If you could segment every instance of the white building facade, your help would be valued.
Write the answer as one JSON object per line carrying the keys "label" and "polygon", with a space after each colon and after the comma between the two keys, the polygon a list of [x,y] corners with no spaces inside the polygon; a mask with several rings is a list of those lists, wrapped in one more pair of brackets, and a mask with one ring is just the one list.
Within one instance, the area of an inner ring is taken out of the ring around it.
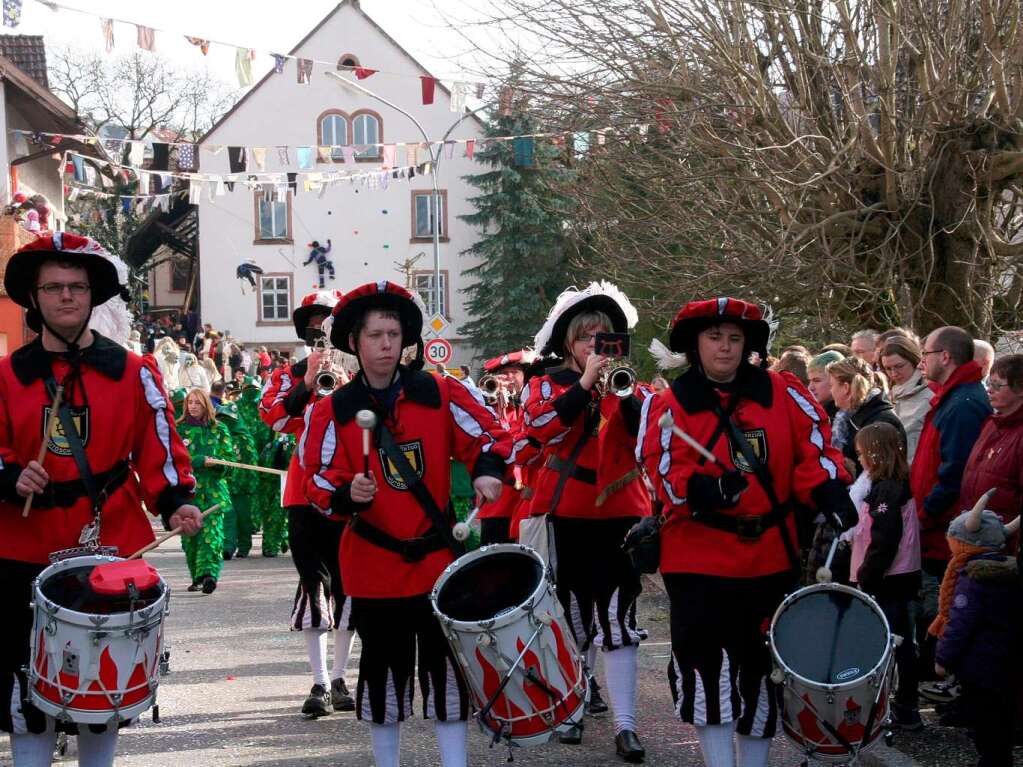
{"label": "white building facade", "polygon": [[[440,234],[441,307],[435,306],[433,284],[433,219],[430,206],[433,179],[428,175],[387,180],[386,185],[344,181],[321,192],[304,188],[303,174],[310,172],[364,173],[381,170],[390,150],[369,144],[397,145],[394,165],[407,165],[407,146],[424,140],[410,119],[375,99],[343,85],[326,72],[332,67],[315,62],[307,83],[299,83],[298,61],[288,58],[281,73],[270,72],[200,141],[200,173],[229,175],[230,147],[247,147],[247,172],[257,173],[253,148],[265,149],[264,173],[298,173],[295,186],[282,195],[236,183],[233,191],[199,201],[200,311],[202,320],[244,342],[285,349],[297,343],[290,314],[302,297],[319,286],[316,263],[305,265],[313,241],[333,244],[329,255],[337,274],[325,287],[346,291],[364,283],[387,279],[420,290],[430,314],[439,311],[451,324],[443,335],[455,347],[449,366],[472,363],[473,351],[458,335],[458,329],[467,319],[462,272],[474,263],[469,257],[458,255],[478,238],[478,231],[457,218],[474,211],[467,199],[477,192],[461,178],[481,171],[466,155],[464,142],[442,150],[437,179],[441,194]],[[294,57],[338,63],[339,73],[412,114],[435,142],[466,112],[451,112],[451,93],[437,82],[433,104],[423,105],[420,77],[430,75],[353,1],[344,0],[290,52]],[[451,133],[450,140],[481,139],[483,126],[473,117],[466,117]],[[264,271],[254,290],[235,276],[238,265],[250,258]],[[313,147],[314,168],[300,168],[297,147]],[[352,66],[381,70],[358,80]],[[351,145],[350,150],[315,151],[326,145]],[[429,159],[427,150],[418,148],[418,163]]]}

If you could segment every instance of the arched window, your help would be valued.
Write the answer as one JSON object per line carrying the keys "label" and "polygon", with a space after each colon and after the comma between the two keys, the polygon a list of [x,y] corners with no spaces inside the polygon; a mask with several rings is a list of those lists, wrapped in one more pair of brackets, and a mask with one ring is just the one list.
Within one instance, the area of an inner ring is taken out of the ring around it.
{"label": "arched window", "polygon": [[360,66],[359,60],[354,54],[346,53],[339,58],[337,65],[337,70],[349,70]]}
{"label": "arched window", "polygon": [[360,110],[352,115],[352,136],[351,143],[355,146],[363,146],[364,148],[356,153],[356,157],[360,159],[378,159],[381,155],[381,146],[365,146],[382,143],[382,121],[378,113],[367,110]]}
{"label": "arched window", "polygon": [[349,144],[349,124],[346,114],[336,110],[331,110],[322,114],[318,121],[318,143],[322,146],[332,146],[331,155],[335,161],[341,160],[343,156],[340,147]]}

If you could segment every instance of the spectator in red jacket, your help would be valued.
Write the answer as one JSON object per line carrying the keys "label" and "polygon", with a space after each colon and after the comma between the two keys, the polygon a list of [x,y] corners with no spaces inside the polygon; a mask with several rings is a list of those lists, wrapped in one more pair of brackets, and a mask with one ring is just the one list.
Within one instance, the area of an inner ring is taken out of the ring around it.
{"label": "spectator in red jacket", "polygon": [[[959,503],[963,508],[972,507],[986,491],[995,487],[998,491],[989,499],[986,508],[996,513],[1004,524],[1010,522],[1023,507],[1023,354],[1014,354],[1001,357],[995,361],[987,382],[987,389],[995,413],[986,420],[968,458],[963,476]],[[1014,550],[1018,544],[1017,538],[1011,545]]]}
{"label": "spectator in red jacket", "polygon": [[[927,335],[922,353],[921,368],[935,393],[921,433],[911,471],[910,482],[921,526],[922,576],[923,604],[918,627],[925,630],[937,614],[938,590],[950,557],[944,531],[964,506],[960,501],[960,488],[967,460],[984,422],[992,411],[981,381],[981,369],[974,359],[973,338],[962,328],[947,325]],[[922,652],[923,669],[930,667],[930,646]]]}

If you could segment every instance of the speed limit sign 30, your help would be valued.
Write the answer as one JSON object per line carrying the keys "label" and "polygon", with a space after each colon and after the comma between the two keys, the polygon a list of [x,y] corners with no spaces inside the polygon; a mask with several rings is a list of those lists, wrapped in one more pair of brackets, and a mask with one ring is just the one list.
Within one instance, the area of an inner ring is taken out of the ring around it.
{"label": "speed limit sign 30", "polygon": [[437,338],[426,341],[424,349],[424,355],[426,360],[431,364],[438,365],[436,364],[445,365],[452,360],[453,353],[452,346],[450,342],[442,338]]}

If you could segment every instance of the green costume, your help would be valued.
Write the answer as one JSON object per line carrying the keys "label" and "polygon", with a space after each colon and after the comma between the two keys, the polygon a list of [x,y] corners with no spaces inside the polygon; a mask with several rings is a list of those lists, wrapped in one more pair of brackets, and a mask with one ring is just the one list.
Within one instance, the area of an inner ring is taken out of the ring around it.
{"label": "green costume", "polygon": [[[252,511],[253,499],[258,490],[259,473],[251,470],[241,469],[229,469],[227,477],[231,499],[232,513],[225,515],[224,544],[225,559],[236,554],[241,557],[247,557],[251,549],[253,528]],[[231,435],[240,462],[251,465],[258,465],[258,456],[253,438],[240,415],[236,402],[224,402],[217,410],[218,418],[227,428]]]}
{"label": "green costume", "polygon": [[[267,491],[265,501],[263,523],[263,555],[272,557],[287,550],[286,546],[288,538],[287,514],[281,505],[283,477],[270,476],[274,481],[273,494]],[[270,432],[274,435],[264,447],[260,457],[261,465],[283,470],[287,470],[296,442],[294,435]]]}
{"label": "green costume", "polygon": [[[457,461],[451,461],[451,483],[450,498],[457,522],[465,522],[474,507],[476,493],[470,475],[465,465]],[[472,527],[469,538],[464,543],[466,550],[470,551],[480,547],[480,538],[477,530]]]}
{"label": "green costume", "polygon": [[[256,480],[256,492],[253,498],[252,516],[254,529],[263,528],[263,542],[262,549],[264,556],[277,556],[283,549],[287,533],[287,517],[281,506],[281,480],[279,476],[259,473]],[[272,460],[274,452],[272,448],[278,436],[262,421],[258,410],[261,392],[258,379],[247,375],[243,383],[242,391],[237,401],[239,413],[253,440],[254,447],[258,454],[257,465],[273,468],[288,468],[286,463],[280,467],[275,466]]]}
{"label": "green costume", "polygon": [[220,504],[220,508],[205,519],[199,533],[189,537],[182,536],[181,540],[190,574],[194,583],[208,575],[215,579],[219,577],[223,561],[224,542],[224,518],[230,513],[231,501],[226,478],[228,468],[221,466],[204,466],[206,456],[223,460],[236,460],[233,442],[226,425],[218,422],[206,425],[196,425],[181,421],[178,425],[178,431],[190,453],[196,481],[196,493],[194,503],[203,511],[215,504]]}

